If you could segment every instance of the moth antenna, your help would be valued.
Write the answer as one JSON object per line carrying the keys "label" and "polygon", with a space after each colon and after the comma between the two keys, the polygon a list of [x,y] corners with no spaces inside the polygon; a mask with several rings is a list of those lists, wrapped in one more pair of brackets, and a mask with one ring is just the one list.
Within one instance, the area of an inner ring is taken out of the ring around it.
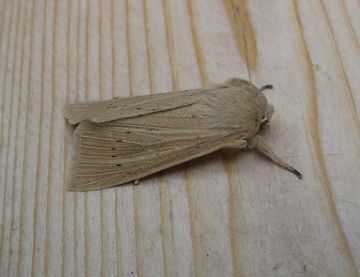
{"label": "moth antenna", "polygon": [[249,144],[249,148],[255,148],[264,155],[270,159],[276,164],[286,169],[294,174],[300,179],[302,179],[302,174],[297,170],[287,163],[283,161],[280,157],[277,156],[268,144],[266,140],[260,135],[256,135],[256,136],[252,138]]}
{"label": "moth antenna", "polygon": [[270,89],[273,89],[273,85],[271,84],[266,84],[268,85],[265,85],[259,90],[262,91]]}

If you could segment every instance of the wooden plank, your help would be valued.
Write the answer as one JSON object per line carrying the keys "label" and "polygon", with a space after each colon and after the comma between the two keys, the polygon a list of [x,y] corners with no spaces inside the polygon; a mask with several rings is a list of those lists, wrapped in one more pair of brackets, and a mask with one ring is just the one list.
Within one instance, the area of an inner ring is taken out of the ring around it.
{"label": "wooden plank", "polygon": [[[360,271],[359,201],[360,157],[360,98],[358,73],[360,69],[359,16],[360,2],[356,0],[302,1],[191,0],[185,1],[153,0],[146,1],[84,0],[80,1],[36,0],[0,1],[0,101],[1,111],[0,224],[0,276],[50,275],[55,276],[358,276]],[[82,193],[65,191],[66,177],[70,169],[72,127],[66,125],[61,113],[64,103],[193,88],[235,76],[247,78],[259,86],[272,82],[276,89],[265,92],[276,110],[271,126],[263,132],[278,154],[305,173],[301,181],[255,153],[247,151],[237,155],[224,155],[216,153],[145,179],[136,186],[132,184],[100,191]]]}

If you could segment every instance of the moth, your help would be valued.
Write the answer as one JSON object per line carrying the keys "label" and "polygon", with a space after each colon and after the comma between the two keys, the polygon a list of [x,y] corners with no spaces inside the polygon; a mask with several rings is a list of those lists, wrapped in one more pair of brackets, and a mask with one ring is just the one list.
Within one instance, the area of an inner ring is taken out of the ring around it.
{"label": "moth", "polygon": [[111,100],[67,105],[64,110],[64,116],[70,124],[78,125],[74,131],[74,150],[68,189],[81,191],[107,188],[138,180],[165,169],[222,149],[256,149],[278,165],[294,173],[297,177],[302,178],[301,173],[277,156],[263,137],[259,133],[270,120],[274,111],[264,95],[263,90],[273,88],[270,84],[259,89],[251,83],[245,80],[237,78],[233,78],[223,83],[212,85],[204,88],[140,96],[116,98]]}

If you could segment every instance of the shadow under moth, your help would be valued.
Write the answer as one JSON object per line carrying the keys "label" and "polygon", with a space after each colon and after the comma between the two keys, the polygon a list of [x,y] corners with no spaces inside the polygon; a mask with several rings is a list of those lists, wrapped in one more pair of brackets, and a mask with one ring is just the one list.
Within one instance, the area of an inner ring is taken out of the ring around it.
{"label": "shadow under moth", "polygon": [[140,96],[116,98],[112,100],[66,105],[63,114],[70,124],[78,124],[74,132],[74,146],[71,169],[68,184],[68,189],[82,191],[107,188],[134,181],[165,169],[222,149],[256,149],[280,166],[294,173],[297,177],[302,178],[302,174],[285,162],[275,154],[259,131],[269,122],[273,113],[273,108],[268,102],[262,91],[266,89],[272,89],[272,85],[267,85],[259,89],[249,82],[238,78],[234,78],[223,83],[210,86],[204,88]]}

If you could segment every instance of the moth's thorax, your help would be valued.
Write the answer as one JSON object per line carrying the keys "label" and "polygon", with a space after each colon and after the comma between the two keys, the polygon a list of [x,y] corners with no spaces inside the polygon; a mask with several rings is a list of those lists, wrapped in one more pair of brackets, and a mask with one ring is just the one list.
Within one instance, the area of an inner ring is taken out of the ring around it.
{"label": "moth's thorax", "polygon": [[245,86],[237,87],[235,86],[223,87],[204,96],[201,102],[203,106],[200,110],[207,125],[211,128],[217,128],[238,131],[243,133],[247,137],[253,136],[258,132],[261,123],[266,114],[266,112],[268,105],[266,98],[255,86]]}

